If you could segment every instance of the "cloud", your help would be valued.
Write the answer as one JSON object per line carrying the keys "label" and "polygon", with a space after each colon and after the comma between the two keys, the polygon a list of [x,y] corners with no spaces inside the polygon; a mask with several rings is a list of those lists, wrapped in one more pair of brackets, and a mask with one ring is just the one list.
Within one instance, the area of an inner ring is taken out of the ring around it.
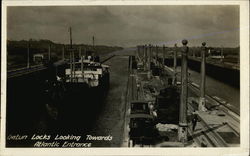
{"label": "cloud", "polygon": [[190,39],[190,45],[200,45],[203,41],[207,41],[208,45],[217,46],[223,45],[233,47],[239,45],[239,6],[219,6],[45,6],[15,7],[8,7],[7,14],[7,39],[17,40],[33,38],[36,39],[49,39],[53,41],[64,43],[68,43],[68,28],[71,26],[73,30],[73,43],[91,43],[91,38],[94,34],[97,44],[115,45],[122,46],[134,46],[138,44],[159,43],[166,44],[186,38]]}

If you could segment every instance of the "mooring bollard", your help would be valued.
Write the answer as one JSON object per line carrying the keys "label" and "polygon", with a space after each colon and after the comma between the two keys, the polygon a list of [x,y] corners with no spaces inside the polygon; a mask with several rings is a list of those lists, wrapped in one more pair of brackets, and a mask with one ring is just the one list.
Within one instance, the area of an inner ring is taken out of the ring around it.
{"label": "mooring bollard", "polygon": [[206,43],[204,42],[202,43],[201,52],[201,73],[200,71],[201,77],[200,89],[200,93],[199,108],[198,106],[199,111],[206,111],[205,104],[205,82],[206,78],[205,71],[206,58],[205,60],[206,50]]}
{"label": "mooring bollard", "polygon": [[183,143],[186,143],[187,141],[187,102],[188,88],[187,84],[188,76],[187,59],[188,49],[187,43],[188,45],[188,41],[184,39],[185,40],[182,40],[183,47],[181,53],[182,51],[182,58],[181,75],[181,95],[180,106],[179,123],[178,136],[178,140]]}

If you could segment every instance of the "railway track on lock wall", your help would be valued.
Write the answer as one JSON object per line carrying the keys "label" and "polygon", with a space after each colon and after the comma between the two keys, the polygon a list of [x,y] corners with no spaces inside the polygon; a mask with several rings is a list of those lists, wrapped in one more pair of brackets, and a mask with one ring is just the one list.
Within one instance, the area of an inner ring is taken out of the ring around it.
{"label": "railway track on lock wall", "polygon": [[[46,69],[47,67],[42,64],[38,65],[35,65],[31,66],[28,68],[29,67],[24,67],[13,69],[7,71],[7,78],[17,77],[20,76],[32,73],[38,71]],[[105,59],[100,62],[103,63],[116,56],[117,55],[112,55],[110,56]]]}
{"label": "railway track on lock wall", "polygon": [[7,78],[17,77],[20,76],[28,74],[34,72],[46,69],[46,68],[48,68],[43,65],[35,65],[33,66],[32,66],[28,68],[27,67],[19,68],[7,71]]}
{"label": "railway track on lock wall", "polygon": [[[207,95],[206,93],[206,99],[207,99],[213,103],[216,105],[214,106],[220,106],[221,109],[227,114],[233,118],[238,122],[240,121],[239,116],[240,116],[240,112],[236,108],[232,106],[228,106],[226,102],[225,104],[210,95]],[[192,82],[189,82],[188,85],[189,89],[190,89],[198,95],[199,95],[200,91],[199,89],[199,85],[196,84]],[[171,68],[167,66],[164,66],[164,70],[171,75],[175,74],[174,73],[174,70]]]}
{"label": "railway track on lock wall", "polygon": [[[219,128],[224,126],[239,137],[240,136],[239,132],[235,131],[235,129],[228,124],[225,124],[223,123],[219,125],[214,126],[210,127],[212,126],[208,124],[200,117],[198,117],[199,119],[199,124],[201,125],[202,129],[197,133],[193,135],[191,129],[189,129],[189,133],[192,137],[195,142],[199,144],[199,146],[204,147],[228,147],[230,146],[222,137],[217,131]],[[188,105],[188,109],[192,112],[196,109],[194,107],[190,102]]]}
{"label": "railway track on lock wall", "polygon": [[[227,114],[233,118],[238,122],[240,122],[240,117],[239,119],[240,113],[236,108],[230,107],[225,104],[221,102],[215,98],[209,95],[206,95],[206,99],[210,100],[208,101],[213,101],[211,102],[216,104],[215,105],[217,108],[218,106]],[[200,92],[199,88],[196,84],[192,83],[189,83],[189,88],[197,94]]]}

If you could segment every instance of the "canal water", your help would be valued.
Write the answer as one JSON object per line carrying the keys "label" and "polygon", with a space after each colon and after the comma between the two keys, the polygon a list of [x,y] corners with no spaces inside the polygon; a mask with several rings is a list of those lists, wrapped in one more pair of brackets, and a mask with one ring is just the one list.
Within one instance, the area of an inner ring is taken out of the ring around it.
{"label": "canal water", "polygon": [[124,118],[126,91],[128,76],[128,56],[116,56],[104,63],[110,66],[110,87],[106,98],[104,102],[104,106],[97,118],[95,123],[94,123],[92,128],[88,133],[89,135],[98,136],[111,136],[113,140],[105,141],[92,141],[92,147],[120,147],[121,143],[122,143],[124,126]]}

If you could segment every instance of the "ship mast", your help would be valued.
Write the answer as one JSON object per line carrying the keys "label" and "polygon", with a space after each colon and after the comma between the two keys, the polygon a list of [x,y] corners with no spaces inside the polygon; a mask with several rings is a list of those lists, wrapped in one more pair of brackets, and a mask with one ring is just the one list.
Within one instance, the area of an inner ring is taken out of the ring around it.
{"label": "ship mast", "polygon": [[69,31],[70,35],[69,33],[70,37],[70,82],[72,82],[73,78],[74,62],[73,64],[74,60],[74,56],[72,44],[72,30],[70,26]]}

